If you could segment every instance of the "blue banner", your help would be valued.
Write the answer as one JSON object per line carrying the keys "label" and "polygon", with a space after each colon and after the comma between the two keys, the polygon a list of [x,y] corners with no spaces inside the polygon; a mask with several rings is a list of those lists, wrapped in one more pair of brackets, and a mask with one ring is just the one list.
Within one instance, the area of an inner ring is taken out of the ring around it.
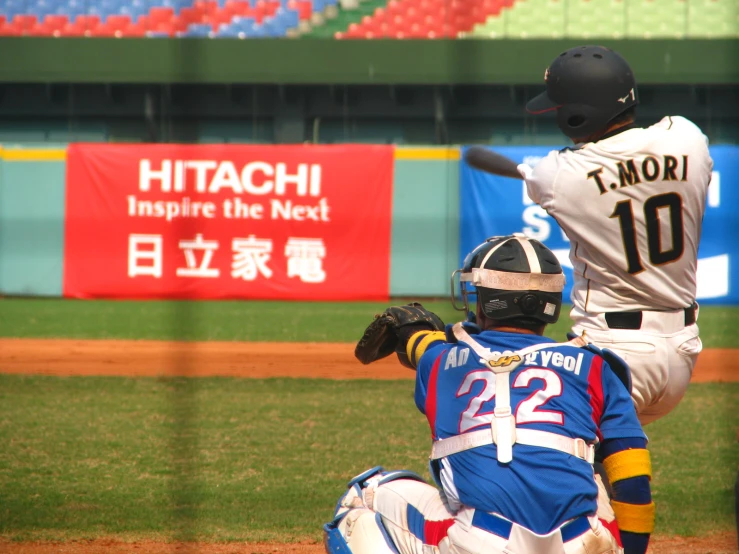
{"label": "blue banner", "polygon": [[[488,237],[521,232],[546,244],[558,257],[567,277],[567,284],[563,297],[568,299],[573,281],[571,264],[569,260],[569,241],[553,218],[529,199],[523,181],[491,175],[474,169],[462,161],[460,165],[460,264],[466,254]],[[739,268],[739,146],[721,145],[709,148],[714,164],[713,178],[709,189],[699,252],[697,283],[697,298],[703,304],[739,304],[739,283],[733,278]],[[552,150],[562,147],[522,146],[518,147],[496,147],[492,149],[518,162],[533,166]]]}

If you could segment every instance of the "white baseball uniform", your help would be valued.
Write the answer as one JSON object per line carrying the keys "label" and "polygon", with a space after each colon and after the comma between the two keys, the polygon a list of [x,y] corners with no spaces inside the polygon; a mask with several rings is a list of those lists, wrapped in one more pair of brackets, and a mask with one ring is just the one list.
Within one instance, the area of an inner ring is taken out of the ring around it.
{"label": "white baseball uniform", "polygon": [[678,403],[686,391],[701,345],[698,335],[696,293],[697,254],[708,187],[713,165],[708,148],[708,140],[698,127],[685,118],[671,116],[648,128],[630,128],[597,141],[550,153],[533,168],[523,164],[518,167],[525,180],[529,196],[557,221],[570,240],[570,259],[574,268],[574,284],[571,296],[573,331],[583,333],[596,345],[611,349],[625,359],[632,371],[633,390],[632,395],[641,423],[649,423],[669,413]]}

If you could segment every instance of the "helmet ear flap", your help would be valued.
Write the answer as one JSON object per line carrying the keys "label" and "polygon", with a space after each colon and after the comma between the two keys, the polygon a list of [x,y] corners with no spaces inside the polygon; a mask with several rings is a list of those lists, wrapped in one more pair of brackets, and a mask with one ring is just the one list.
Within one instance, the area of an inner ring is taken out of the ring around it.
{"label": "helmet ear flap", "polygon": [[565,135],[572,139],[585,138],[603,129],[607,124],[609,120],[602,111],[594,107],[583,104],[567,104],[557,110],[557,122],[560,129]]}
{"label": "helmet ear flap", "polygon": [[517,302],[522,313],[528,316],[535,314],[537,312],[539,305],[539,299],[536,295],[531,293],[527,293],[519,298]]}

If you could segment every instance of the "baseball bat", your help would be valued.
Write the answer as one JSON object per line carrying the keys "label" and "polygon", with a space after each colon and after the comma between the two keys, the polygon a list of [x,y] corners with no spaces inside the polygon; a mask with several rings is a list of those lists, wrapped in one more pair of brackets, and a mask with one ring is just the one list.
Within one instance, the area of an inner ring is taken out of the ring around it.
{"label": "baseball bat", "polygon": [[523,178],[517,169],[517,163],[502,155],[494,152],[482,146],[472,146],[467,149],[464,156],[465,162],[471,166],[482,171],[493,174],[518,179]]}

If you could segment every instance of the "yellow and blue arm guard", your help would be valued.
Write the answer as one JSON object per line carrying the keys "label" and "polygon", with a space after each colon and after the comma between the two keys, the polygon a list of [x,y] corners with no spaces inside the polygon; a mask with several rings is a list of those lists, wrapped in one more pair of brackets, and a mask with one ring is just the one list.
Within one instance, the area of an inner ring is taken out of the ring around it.
{"label": "yellow and blue arm guard", "polygon": [[446,341],[446,336],[444,331],[421,330],[415,333],[410,337],[406,345],[406,355],[411,365],[415,368],[418,364],[422,355],[427,351],[429,347],[438,343]]}
{"label": "yellow and blue arm guard", "polygon": [[606,456],[603,462],[604,467],[613,491],[611,505],[614,511],[626,554],[641,554],[646,552],[650,534],[654,531],[655,505],[651,498],[650,481],[652,473],[650,456],[644,440],[632,441],[622,438],[622,444],[630,444],[637,447],[623,449]]}

